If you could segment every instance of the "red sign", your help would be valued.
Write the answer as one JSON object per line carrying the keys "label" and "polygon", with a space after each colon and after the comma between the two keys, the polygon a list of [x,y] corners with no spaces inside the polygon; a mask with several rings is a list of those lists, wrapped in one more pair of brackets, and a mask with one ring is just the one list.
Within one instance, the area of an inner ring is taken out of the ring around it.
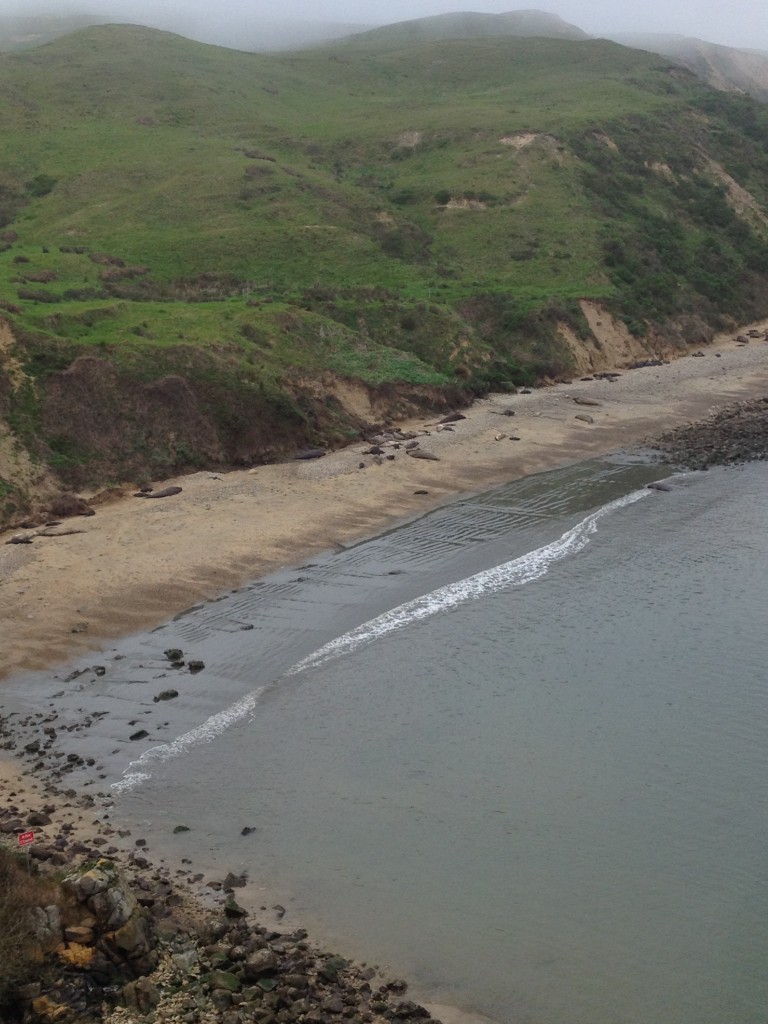
{"label": "red sign", "polygon": [[25,846],[33,843],[35,834],[34,831],[28,831],[18,835],[18,842],[19,846]]}

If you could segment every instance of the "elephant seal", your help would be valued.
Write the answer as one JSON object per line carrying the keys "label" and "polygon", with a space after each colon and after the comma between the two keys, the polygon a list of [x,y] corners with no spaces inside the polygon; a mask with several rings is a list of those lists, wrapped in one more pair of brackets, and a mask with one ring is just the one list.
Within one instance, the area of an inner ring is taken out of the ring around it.
{"label": "elephant seal", "polygon": [[328,453],[322,449],[310,449],[312,450],[305,451],[295,455],[294,460],[307,460],[319,458],[324,456]]}
{"label": "elephant seal", "polygon": [[666,483],[662,481],[654,481],[646,485],[647,489],[649,489],[664,492],[671,492],[673,489],[673,487]]}
{"label": "elephant seal", "polygon": [[142,491],[134,493],[133,497],[144,498],[161,498],[174,495],[182,492],[182,487],[178,486],[170,486],[158,491]]}
{"label": "elephant seal", "polygon": [[412,449],[407,451],[407,454],[413,458],[426,460],[439,461],[439,457],[433,453],[418,449]]}

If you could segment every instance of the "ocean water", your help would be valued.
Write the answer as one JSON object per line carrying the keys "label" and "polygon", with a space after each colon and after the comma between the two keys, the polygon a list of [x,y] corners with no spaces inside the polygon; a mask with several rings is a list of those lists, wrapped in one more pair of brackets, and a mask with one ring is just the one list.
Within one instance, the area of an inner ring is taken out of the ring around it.
{"label": "ocean water", "polygon": [[[117,817],[140,825],[165,851],[248,873],[290,897],[290,910],[343,952],[386,965],[410,979],[422,995],[511,1024],[765,1024],[768,1014],[768,466],[763,464],[673,476],[669,493],[644,487],[668,472],[621,455],[536,477],[456,502],[372,541],[274,576],[122,645],[98,685],[81,676],[63,698],[108,710],[88,742],[105,756]],[[173,645],[205,658],[206,672],[189,678],[174,710],[151,704],[164,649]],[[124,726],[142,713],[150,735],[144,747],[124,743]],[[169,834],[177,822],[191,827],[183,836]]]}

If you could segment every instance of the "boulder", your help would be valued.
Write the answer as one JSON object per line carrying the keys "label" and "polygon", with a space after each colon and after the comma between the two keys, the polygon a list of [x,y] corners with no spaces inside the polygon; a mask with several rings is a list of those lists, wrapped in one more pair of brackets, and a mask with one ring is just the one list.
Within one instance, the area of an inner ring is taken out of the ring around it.
{"label": "boulder", "polygon": [[252,982],[256,981],[265,976],[272,974],[277,970],[278,964],[278,959],[276,954],[269,948],[258,950],[245,961],[243,968],[244,977],[247,981]]}
{"label": "boulder", "polygon": [[58,906],[52,904],[45,907],[32,907],[29,913],[30,926],[36,940],[43,952],[50,952],[61,943],[63,935],[61,917]]}
{"label": "boulder", "polygon": [[68,1008],[64,1005],[59,1004],[48,996],[44,995],[36,998],[32,1001],[32,1012],[35,1018],[44,1021],[52,1022],[61,1020],[69,1015]]}
{"label": "boulder", "polygon": [[168,689],[162,691],[152,699],[156,703],[173,699],[179,696],[178,690],[174,689]]}
{"label": "boulder", "polygon": [[204,979],[212,990],[222,990],[231,993],[238,992],[240,988],[240,979],[234,974],[230,972],[218,970],[213,970]]}
{"label": "boulder", "polygon": [[101,929],[105,931],[117,930],[127,923],[138,907],[136,898],[127,887],[115,885],[102,892],[96,894],[89,899],[88,905],[96,917]]}
{"label": "boulder", "polygon": [[230,898],[225,902],[224,911],[227,918],[239,918],[247,916],[247,910],[238,904],[234,898]]}
{"label": "boulder", "polygon": [[144,1015],[160,1003],[160,995],[157,989],[148,978],[142,977],[133,982],[130,982],[123,987],[122,993],[125,1004],[128,1008],[137,1010]]}
{"label": "boulder", "polygon": [[76,899],[84,904],[92,896],[105,890],[110,884],[110,874],[107,870],[97,866],[79,875],[70,876],[66,881],[70,887]]}
{"label": "boulder", "polygon": [[115,946],[123,952],[129,960],[138,958],[146,953],[150,949],[145,920],[138,914],[133,914],[123,926],[114,932],[113,939]]}
{"label": "boulder", "polygon": [[67,942],[73,942],[83,946],[88,946],[93,944],[95,938],[93,928],[82,925],[66,927],[64,931],[64,936]]}
{"label": "boulder", "polygon": [[228,890],[237,887],[244,887],[247,882],[246,874],[236,875],[230,871],[222,882],[223,889]]}
{"label": "boulder", "polygon": [[94,959],[95,951],[92,946],[86,946],[75,943],[69,943],[65,948],[58,951],[59,958],[67,965],[80,969],[84,969],[88,968]]}
{"label": "boulder", "polygon": [[85,903],[95,918],[98,930],[103,932],[121,929],[138,909],[137,899],[111,862],[102,859],[91,869],[83,873],[70,876],[65,881],[65,885],[72,891],[79,902]]}

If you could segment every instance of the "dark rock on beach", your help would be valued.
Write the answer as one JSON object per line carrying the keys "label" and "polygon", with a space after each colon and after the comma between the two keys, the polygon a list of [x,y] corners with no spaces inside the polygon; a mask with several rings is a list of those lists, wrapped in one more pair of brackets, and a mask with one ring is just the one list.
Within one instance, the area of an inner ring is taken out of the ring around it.
{"label": "dark rock on beach", "polygon": [[178,690],[172,689],[168,689],[160,692],[160,693],[153,697],[153,702],[157,703],[172,700],[179,696]]}

